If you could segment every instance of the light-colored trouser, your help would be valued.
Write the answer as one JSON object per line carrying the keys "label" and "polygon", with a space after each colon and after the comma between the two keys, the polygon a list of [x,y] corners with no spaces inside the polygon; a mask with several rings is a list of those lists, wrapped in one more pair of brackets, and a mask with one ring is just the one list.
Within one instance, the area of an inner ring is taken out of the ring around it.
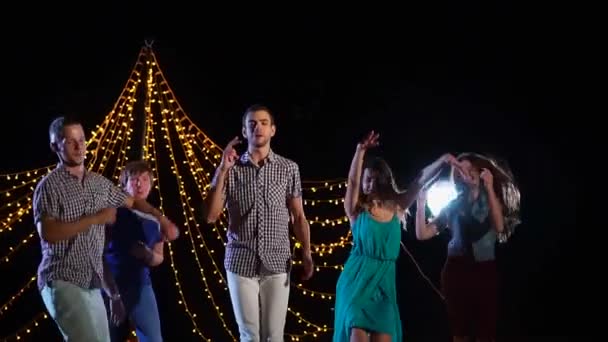
{"label": "light-colored trouser", "polygon": [[240,342],[284,342],[284,330],[288,306],[289,294],[289,283],[287,283],[287,273],[248,278],[227,271],[227,281],[234,313],[239,328]]}
{"label": "light-colored trouser", "polygon": [[56,323],[65,341],[74,342],[110,342],[109,328],[106,310],[100,289],[84,289],[71,283],[60,280],[53,280],[41,289],[41,296],[50,315]]}

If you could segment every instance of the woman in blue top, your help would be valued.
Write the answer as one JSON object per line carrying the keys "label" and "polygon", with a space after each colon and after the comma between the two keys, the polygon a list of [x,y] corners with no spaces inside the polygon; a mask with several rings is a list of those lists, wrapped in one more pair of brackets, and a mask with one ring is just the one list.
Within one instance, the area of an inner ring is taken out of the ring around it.
{"label": "woman in blue top", "polygon": [[[159,222],[152,217],[136,210],[128,209],[117,209],[115,224],[107,227],[107,249],[105,255],[105,275],[106,285],[111,289],[107,292],[112,293],[109,299],[110,327],[112,342],[125,341],[130,331],[130,327],[124,318],[129,317],[135,327],[139,341],[151,342],[162,341],[162,336],[158,308],[150,276],[150,268],[160,265],[164,260],[163,249],[166,236],[161,231]],[[145,161],[135,161],[127,164],[122,173],[120,179],[121,184],[129,194],[137,198],[147,198],[152,188],[152,170]]]}
{"label": "woman in blue top", "polygon": [[333,342],[362,341],[402,341],[402,334],[396,290],[396,261],[399,255],[401,236],[401,223],[405,218],[405,211],[415,200],[420,189],[438,173],[444,165],[455,161],[454,156],[446,155],[425,168],[405,192],[399,191],[395,184],[391,170],[385,161],[378,158],[364,168],[363,164],[365,152],[370,148],[378,145],[378,135],[372,131],[364,141],[358,145],[350,169],[347,189],[344,202],[345,210],[351,224],[353,244],[350,254],[337,283]]}
{"label": "woman in blue top", "polygon": [[430,239],[446,229],[450,232],[450,240],[447,247],[447,259],[442,274],[442,286],[446,301],[448,316],[454,342],[465,341],[469,336],[478,341],[492,341],[496,339],[496,334],[498,283],[495,259],[495,245],[497,241],[505,242],[519,222],[519,191],[514,183],[512,175],[508,168],[499,166],[496,161],[476,153],[468,153],[458,156],[461,169],[452,171],[451,176],[459,194],[456,199],[440,212],[436,218],[427,224],[425,215],[426,195],[423,190],[417,202],[416,225],[416,235],[419,240]]}

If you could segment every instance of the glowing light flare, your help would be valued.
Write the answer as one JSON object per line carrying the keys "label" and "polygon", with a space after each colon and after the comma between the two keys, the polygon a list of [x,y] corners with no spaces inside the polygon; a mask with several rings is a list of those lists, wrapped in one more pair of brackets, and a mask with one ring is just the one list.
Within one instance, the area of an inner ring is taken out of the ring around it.
{"label": "glowing light flare", "polygon": [[435,218],[441,211],[444,208],[453,200],[457,197],[456,189],[453,183],[449,181],[438,181],[433,184],[427,191],[427,205],[431,212]]}

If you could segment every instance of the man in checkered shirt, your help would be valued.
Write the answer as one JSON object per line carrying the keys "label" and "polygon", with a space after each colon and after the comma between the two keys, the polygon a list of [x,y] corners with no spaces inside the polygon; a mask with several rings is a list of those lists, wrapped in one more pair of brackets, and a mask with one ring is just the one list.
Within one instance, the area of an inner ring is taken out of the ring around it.
{"label": "man in checkered shirt", "polygon": [[[104,287],[109,292],[103,277],[103,254],[105,239],[105,225],[114,222],[117,207],[125,206],[145,212],[154,216],[159,220],[166,239],[172,240],[177,237],[177,227],[158,211],[144,200],[136,200],[99,174],[86,170],[84,163],[86,150],[86,141],[82,125],[77,121],[59,117],[51,123],[49,130],[51,148],[59,157],[59,165],[38,183],[33,193],[33,217],[41,241],[42,259],[38,269],[38,287],[47,310],[56,323],[65,340],[74,341],[91,341],[110,342],[109,329],[107,315],[100,288]],[[117,293],[107,293],[112,298],[120,295]]]}
{"label": "man in checkered shirt", "polygon": [[276,131],[273,115],[267,107],[256,105],[247,109],[242,121],[242,134],[248,141],[248,151],[239,157],[233,146],[240,142],[236,136],[225,148],[220,165],[216,171],[209,193],[205,200],[206,219],[210,223],[216,222],[226,204],[229,218],[228,241],[225,254],[225,264],[228,285],[234,312],[239,328],[241,341],[283,341],[289,294],[289,275],[291,267],[291,252],[289,236],[289,221],[293,219],[294,233],[302,245],[302,255],[304,267],[304,281],[312,276],[313,268],[310,246],[310,230],[303,210],[301,184],[299,168],[296,163],[273,152],[269,144]]}

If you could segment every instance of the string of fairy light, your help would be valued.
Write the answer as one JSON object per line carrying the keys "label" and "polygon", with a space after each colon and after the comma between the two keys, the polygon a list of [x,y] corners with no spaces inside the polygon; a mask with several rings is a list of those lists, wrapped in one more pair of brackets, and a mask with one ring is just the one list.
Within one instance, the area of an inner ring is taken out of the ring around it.
{"label": "string of fairy light", "polygon": [[[147,130],[144,145],[144,159],[148,160],[152,165],[152,167],[156,181],[156,185],[155,187],[158,193],[161,194],[160,181],[160,176],[158,170],[158,160],[156,148],[156,140],[154,128],[157,124],[154,117],[151,107],[152,100],[151,95],[152,88],[148,85],[147,90],[145,110],[147,118],[146,125]],[[192,332],[199,335],[204,341],[210,341],[201,331],[195,319],[197,315],[192,312],[187,302],[179,279],[174,257],[174,251],[172,247],[172,243],[168,243],[170,261],[170,265],[173,270],[174,277],[177,290],[181,299],[178,301],[178,305],[183,306],[184,310],[189,317],[193,325]],[[162,194],[160,197],[160,210],[164,212],[164,200]],[[150,74],[146,84],[150,85],[151,81]],[[148,68],[148,73],[151,73],[151,69]]]}
{"label": "string of fairy light", "polygon": [[10,297],[10,299],[5,303],[0,306],[0,316],[4,315],[8,310],[8,309],[12,307],[14,302],[36,281],[36,277],[32,276],[27,283],[18,290],[17,293]]}
{"label": "string of fairy light", "polygon": [[[214,173],[222,154],[222,149],[191,120],[179,103],[158,64],[155,54],[151,49],[142,48],[130,76],[113,108],[92,133],[88,141],[87,166],[90,170],[104,174],[117,181],[120,173],[126,163],[132,146],[134,115],[139,89],[144,88],[146,99],[144,105],[146,122],[142,149],[144,158],[151,164],[155,180],[154,190],[159,194],[160,210],[165,212],[166,203],[182,206],[182,239],[168,244],[169,260],[175,281],[176,302],[191,321],[193,334],[206,341],[212,340],[206,336],[218,329],[209,328],[208,315],[196,315],[201,308],[195,309],[190,302],[191,298],[198,297],[200,293],[187,293],[182,283],[185,265],[183,257],[193,262],[198,272],[206,297],[223,329],[226,339],[237,340],[238,332],[233,332],[235,324],[227,322],[228,318],[232,319],[231,310],[219,304],[219,299],[229,300],[226,282],[221,267],[222,263],[216,249],[225,246],[228,219],[225,210],[217,223],[206,230],[207,225],[200,223],[201,213],[196,203],[206,197]],[[303,181],[304,203],[308,211],[324,208],[342,215],[327,218],[309,214],[309,222],[314,239],[316,229],[337,229],[344,234],[331,241],[311,243],[316,271],[325,271],[337,278],[344,265],[326,258],[333,257],[338,249],[349,248],[351,239],[348,220],[342,213],[341,206],[344,200],[340,196],[347,185],[343,179],[322,181]],[[15,198],[0,207],[0,233],[16,231],[13,226],[31,211],[31,194],[35,186],[55,165],[51,165],[26,171],[0,174],[0,181],[11,185],[0,189],[0,198]],[[289,315],[301,330],[296,332],[288,331],[285,336],[293,341],[317,338],[331,330],[331,322],[319,323],[307,318],[301,309],[293,307],[296,303],[289,306]],[[304,296],[324,301],[327,312],[331,312],[331,304],[336,294],[306,288],[301,283],[291,282],[291,286]],[[176,199],[166,200],[160,184],[172,184],[159,169],[159,156],[168,157],[170,165],[163,165],[163,169],[171,173],[179,197],[179,205]],[[8,262],[14,258],[15,253],[33,239],[36,231],[31,231],[14,246],[0,252],[0,260]],[[19,340],[32,331],[48,315],[40,313],[6,340]],[[0,310],[0,317],[29,290],[36,277],[32,277]],[[301,246],[292,236],[295,256]],[[301,265],[301,260],[293,260],[294,265]],[[213,330],[204,333],[202,327]],[[177,263],[177,254],[183,254]]]}
{"label": "string of fairy light", "polygon": [[[217,316],[220,320],[223,328],[233,340],[236,340],[225,321],[223,317],[224,315],[217,303],[210,289],[204,269],[201,264],[199,255],[196,249],[196,244],[192,236],[192,225],[198,225],[194,211],[189,202],[187,193],[184,184],[183,177],[180,173],[178,164],[176,160],[174,147],[170,137],[171,131],[170,120],[166,115],[167,111],[166,104],[161,98],[154,98],[159,103],[162,120],[161,121],[162,125],[161,130],[166,143],[166,147],[169,151],[169,155],[172,164],[170,168],[175,175],[181,202],[187,234],[192,246],[191,252],[199,269],[199,273],[207,294],[207,298],[215,310]],[[154,74],[153,68],[157,65],[156,61],[152,58],[150,62],[150,75]],[[158,81],[151,81],[151,87],[155,87]],[[158,89],[153,92],[158,95]],[[212,258],[212,262],[215,263]]]}

